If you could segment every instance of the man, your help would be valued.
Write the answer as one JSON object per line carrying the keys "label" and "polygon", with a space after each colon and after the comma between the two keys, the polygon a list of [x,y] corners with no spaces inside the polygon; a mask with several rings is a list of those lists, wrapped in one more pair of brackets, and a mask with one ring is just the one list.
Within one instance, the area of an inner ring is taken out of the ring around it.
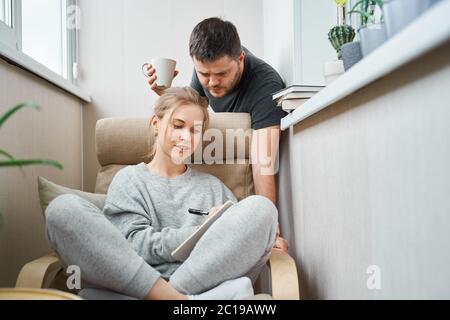
{"label": "man", "polygon": [[[209,99],[209,104],[215,112],[242,112],[250,114],[253,132],[252,144],[252,168],[256,194],[265,196],[276,203],[275,171],[268,173],[267,163],[261,160],[271,158],[269,167],[273,167],[277,158],[280,130],[280,121],[285,115],[284,111],[277,107],[272,100],[272,94],[284,88],[284,84],[278,73],[269,65],[242,47],[236,27],[230,22],[217,18],[209,18],[199,23],[192,32],[189,45],[190,53],[195,69],[190,86]],[[155,83],[157,76],[152,66],[148,64],[148,84],[160,96],[163,92],[157,88]],[[287,241],[278,236],[274,247],[287,251]],[[175,71],[175,76],[179,73]]]}

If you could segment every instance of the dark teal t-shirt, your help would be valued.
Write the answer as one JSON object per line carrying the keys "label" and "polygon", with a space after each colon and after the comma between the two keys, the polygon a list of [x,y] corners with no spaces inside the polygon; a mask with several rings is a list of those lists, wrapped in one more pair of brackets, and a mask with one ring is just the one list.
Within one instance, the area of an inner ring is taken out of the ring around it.
{"label": "dark teal t-shirt", "polygon": [[252,128],[256,130],[280,124],[280,120],[287,114],[272,100],[272,94],[279,91],[285,87],[283,81],[278,73],[271,66],[255,56],[248,50],[244,48],[245,55],[244,70],[241,80],[230,93],[223,97],[219,98],[214,97],[203,87],[199,81],[195,69],[191,83],[191,87],[202,95],[208,97],[210,105],[215,112],[236,112],[249,113],[251,117]]}

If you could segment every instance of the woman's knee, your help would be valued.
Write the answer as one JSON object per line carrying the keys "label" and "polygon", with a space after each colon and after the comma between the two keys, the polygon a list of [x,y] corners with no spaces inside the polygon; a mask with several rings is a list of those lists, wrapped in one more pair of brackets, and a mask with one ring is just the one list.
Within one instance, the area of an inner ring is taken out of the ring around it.
{"label": "woman's knee", "polygon": [[278,211],[276,207],[271,200],[263,196],[258,195],[254,195],[246,198],[242,201],[248,208],[253,219],[260,222],[262,224],[270,226],[278,224]]}
{"label": "woman's knee", "polygon": [[47,227],[54,228],[58,228],[67,225],[74,216],[74,211],[76,211],[77,206],[80,206],[80,200],[82,200],[79,196],[71,194],[65,194],[57,197],[51,201],[47,208],[45,212],[46,222]]}

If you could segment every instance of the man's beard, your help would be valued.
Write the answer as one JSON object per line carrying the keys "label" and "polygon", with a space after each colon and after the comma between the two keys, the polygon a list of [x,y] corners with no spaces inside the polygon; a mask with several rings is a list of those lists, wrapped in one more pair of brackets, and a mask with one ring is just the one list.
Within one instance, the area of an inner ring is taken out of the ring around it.
{"label": "man's beard", "polygon": [[218,98],[223,97],[227,95],[234,90],[241,80],[242,76],[242,75],[239,70],[236,74],[230,86],[226,87],[211,87],[205,88],[211,95],[211,89],[223,89],[224,91],[224,93],[222,95],[218,96]]}

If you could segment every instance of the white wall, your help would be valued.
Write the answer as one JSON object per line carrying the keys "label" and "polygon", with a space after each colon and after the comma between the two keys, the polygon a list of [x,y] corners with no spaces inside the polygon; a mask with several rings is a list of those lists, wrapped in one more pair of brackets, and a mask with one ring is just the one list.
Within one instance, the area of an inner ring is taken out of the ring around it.
{"label": "white wall", "polygon": [[294,0],[264,0],[263,10],[264,18],[264,60],[272,66],[279,72],[286,84],[293,84],[295,75],[294,70],[295,66],[294,47],[299,42],[295,40],[294,23]]}
{"label": "white wall", "polygon": [[189,85],[193,69],[188,49],[189,36],[196,24],[207,17],[220,16],[234,23],[238,29],[243,44],[258,56],[263,56],[263,23],[262,2],[258,0],[194,0],[187,1],[179,0],[163,1],[135,0],[131,1],[119,0],[80,0],[81,11],[80,50],[81,78],[79,85],[93,96],[93,102],[84,109],[85,167],[85,189],[93,190],[97,168],[97,162],[94,151],[94,130],[96,122],[99,118],[121,116],[150,116],[152,112],[152,104],[157,96],[149,89],[145,79],[141,73],[141,65],[152,57],[166,56],[176,59],[181,72],[172,85]]}
{"label": "white wall", "polygon": [[323,75],[323,67],[325,62],[338,59],[336,53],[328,39],[328,33],[331,28],[337,24],[337,7],[334,1],[328,0],[301,0],[301,23],[300,27],[301,31],[301,66],[299,80],[306,84],[310,84],[325,85],[325,81]]}
{"label": "white wall", "polygon": [[269,63],[282,75],[287,85],[298,83],[318,85],[324,85],[323,68],[324,62],[337,59],[336,54],[328,40],[328,32],[336,23],[336,6],[333,0],[264,0],[263,10],[264,14],[264,58]]}

